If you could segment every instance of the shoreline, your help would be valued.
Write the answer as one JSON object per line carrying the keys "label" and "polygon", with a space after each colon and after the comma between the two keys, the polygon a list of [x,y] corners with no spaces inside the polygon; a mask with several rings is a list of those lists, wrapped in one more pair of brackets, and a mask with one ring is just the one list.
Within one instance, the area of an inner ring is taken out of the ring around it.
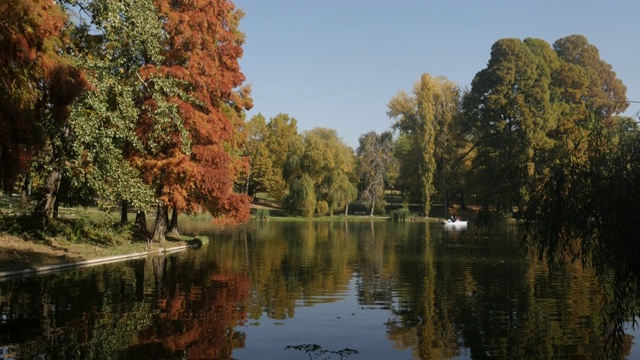
{"label": "shoreline", "polygon": [[65,259],[67,261],[44,265],[14,269],[0,270],[0,282],[2,281],[24,277],[44,274],[61,271],[90,267],[111,263],[147,257],[147,256],[168,254],[189,249],[196,249],[201,247],[204,243],[199,239],[195,238],[180,245],[169,247],[159,247],[154,249],[124,254],[107,256],[87,259],[83,260]]}

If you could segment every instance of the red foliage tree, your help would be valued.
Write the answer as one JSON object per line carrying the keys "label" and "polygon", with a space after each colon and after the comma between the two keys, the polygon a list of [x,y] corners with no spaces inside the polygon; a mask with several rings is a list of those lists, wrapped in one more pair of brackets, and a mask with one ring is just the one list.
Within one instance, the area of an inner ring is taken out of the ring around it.
{"label": "red foliage tree", "polygon": [[[0,174],[3,187],[7,190],[12,189],[19,175],[26,172],[35,153],[42,149],[50,141],[54,134],[69,118],[69,105],[89,86],[83,74],[74,65],[64,50],[66,38],[63,33],[67,19],[66,14],[55,2],[42,0],[5,0],[0,3],[0,50],[0,123]],[[57,193],[57,188],[46,190],[47,196],[51,196],[51,190]]]}
{"label": "red foliage tree", "polygon": [[36,113],[36,105],[41,95],[38,84],[50,70],[52,61],[49,43],[56,43],[65,20],[64,13],[52,3],[45,4],[31,0],[9,0],[0,3],[0,10],[3,15],[0,19],[0,88],[0,148],[0,173],[3,187],[7,190],[12,189],[18,176],[30,162],[34,147],[44,144],[44,135]]}
{"label": "red foliage tree", "polygon": [[[242,84],[245,80],[237,60],[242,56],[243,35],[237,28],[243,13],[228,0],[156,0],[156,6],[163,20],[166,37],[165,63],[161,66],[149,65],[141,71],[142,78],[153,80],[154,76],[175,80],[182,95],[171,96],[169,101],[175,105],[182,120],[182,128],[168,126],[162,145],[142,156],[139,161],[148,182],[154,185],[159,202],[154,240],[161,240],[166,229],[166,211],[169,204],[182,211],[206,210],[217,218],[229,221],[246,221],[249,216],[249,197],[234,192],[234,183],[245,162],[238,150],[243,145],[242,112],[251,107],[250,90]],[[159,125],[156,112],[148,111],[140,121],[139,134],[149,149],[154,137],[149,136]],[[150,96],[147,103],[147,109],[158,109],[158,103]]]}

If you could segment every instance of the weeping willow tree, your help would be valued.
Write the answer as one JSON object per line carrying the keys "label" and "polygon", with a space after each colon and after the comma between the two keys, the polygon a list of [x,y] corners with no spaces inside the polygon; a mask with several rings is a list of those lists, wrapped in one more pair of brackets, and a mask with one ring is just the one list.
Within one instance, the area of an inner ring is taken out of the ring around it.
{"label": "weeping willow tree", "polygon": [[310,176],[305,173],[299,178],[293,180],[290,187],[290,192],[285,202],[288,209],[292,212],[298,212],[307,217],[312,217],[316,207],[316,199],[314,183]]}
{"label": "weeping willow tree", "polygon": [[617,356],[622,353],[624,326],[629,321],[634,321],[640,314],[640,246],[635,225],[640,222],[640,131],[634,119],[618,117],[610,124],[600,121],[594,123],[586,140],[587,156],[576,160],[570,166],[559,164],[553,168],[548,180],[533,190],[534,195],[528,206],[523,226],[526,246],[538,247],[540,259],[547,260],[551,270],[570,261],[579,261],[584,265],[595,269],[606,290],[606,295],[603,331],[606,337],[607,353]]}

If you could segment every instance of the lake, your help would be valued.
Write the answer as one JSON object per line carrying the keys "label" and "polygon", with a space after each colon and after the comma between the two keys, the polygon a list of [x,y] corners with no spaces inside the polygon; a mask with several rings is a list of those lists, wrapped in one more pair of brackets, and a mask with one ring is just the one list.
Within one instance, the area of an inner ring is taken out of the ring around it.
{"label": "lake", "polygon": [[[514,225],[500,225],[489,234],[468,229],[448,230],[438,223],[395,223],[383,221],[288,222],[270,221],[219,230],[204,222],[182,223],[181,232],[207,234],[210,240],[200,249],[75,270],[0,281],[0,359],[319,359],[599,359],[603,344],[600,334],[603,291],[591,271],[573,263],[551,275],[532,253],[523,254]],[[626,356],[631,359],[640,356],[631,328],[625,340]]]}

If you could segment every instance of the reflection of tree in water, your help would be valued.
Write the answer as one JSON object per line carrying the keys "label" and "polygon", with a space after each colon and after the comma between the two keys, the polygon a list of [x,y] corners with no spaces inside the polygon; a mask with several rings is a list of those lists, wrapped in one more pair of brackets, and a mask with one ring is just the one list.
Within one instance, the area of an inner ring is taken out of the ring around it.
{"label": "reflection of tree in water", "polygon": [[393,309],[394,317],[386,324],[389,339],[400,349],[413,348],[414,357],[418,359],[443,359],[455,357],[459,352],[458,336],[453,326],[451,311],[446,291],[438,286],[437,277],[443,276],[436,271],[433,248],[429,245],[428,224],[417,233],[410,235],[411,241],[419,242],[410,247],[397,247],[402,251],[407,253],[397,253],[397,273],[400,278],[396,286],[397,299]]}
{"label": "reflection of tree in water", "polygon": [[138,334],[138,341],[136,348],[127,350],[137,352],[140,347],[145,348],[144,353],[149,354],[153,357],[165,357],[183,354],[188,358],[206,358],[213,359],[229,357],[234,349],[244,347],[245,335],[234,330],[235,326],[243,323],[245,314],[238,307],[248,296],[249,283],[247,276],[234,273],[218,272],[215,266],[193,268],[190,262],[176,262],[174,258],[158,258],[153,260],[154,277],[156,284],[156,309],[158,315],[153,326]]}
{"label": "reflection of tree in water", "polygon": [[0,291],[0,305],[3,316],[24,320],[22,334],[16,334],[16,326],[5,330],[0,325],[0,343],[15,343],[19,358],[33,358],[46,355],[55,358],[103,359],[128,357],[153,358],[172,358],[185,356],[189,358],[227,358],[235,348],[244,347],[244,334],[234,330],[235,326],[244,321],[245,314],[241,307],[248,295],[248,278],[244,275],[217,271],[215,264],[210,267],[197,267],[191,259],[178,262],[173,258],[156,257],[123,264],[115,264],[106,269],[102,268],[59,274],[49,277],[35,277],[2,284]]}
{"label": "reflection of tree in water", "polygon": [[[535,265],[535,256],[531,254],[528,262],[511,262],[503,260],[517,255],[519,244],[512,242],[510,237],[477,242],[475,239],[456,239],[453,247],[446,238],[443,243],[436,243],[424,234],[407,234],[406,239],[424,239],[422,243],[414,246],[393,246],[395,254],[388,254],[395,269],[390,271],[399,275],[394,284],[394,315],[386,325],[389,339],[400,349],[412,348],[416,359],[440,359],[457,357],[465,347],[473,359],[494,358],[506,359],[517,358],[537,359],[564,358],[597,359],[603,356],[603,342],[596,330],[600,326],[603,292],[592,271],[584,269],[578,264],[557,272],[550,278],[544,264]],[[401,237],[395,236],[396,242],[406,242]],[[631,343],[627,340],[625,351],[629,351]],[[469,253],[469,247],[473,247],[473,253]]]}
{"label": "reflection of tree in water", "polygon": [[257,224],[256,228],[223,235],[211,242],[209,246],[212,258],[237,272],[241,269],[250,276],[251,296],[246,309],[252,319],[259,319],[263,314],[272,319],[285,319],[294,317],[296,306],[303,304],[308,305],[320,302],[333,302],[338,298],[325,295],[339,293],[347,288],[351,277],[351,265],[357,244],[356,241],[350,241],[343,222],[313,222],[299,223],[273,223]]}
{"label": "reflection of tree in water", "polygon": [[356,286],[358,290],[358,303],[365,305],[381,305],[386,307],[390,307],[392,296],[391,274],[384,267],[384,252],[386,231],[375,231],[376,223],[371,221],[368,226],[362,226],[357,229],[358,249],[357,253],[358,259],[358,272],[356,280]]}
{"label": "reflection of tree in water", "polygon": [[348,358],[359,353],[359,351],[354,349],[346,348],[339,350],[331,350],[325,349],[321,346],[317,344],[302,344],[298,345],[289,345],[284,348],[285,351],[291,349],[303,352],[307,355],[310,360],[322,359],[323,360],[330,360],[335,358],[339,358],[340,360]]}
{"label": "reflection of tree in water", "polygon": [[533,248],[541,250],[540,256],[550,263],[552,272],[566,263],[577,261],[588,267],[593,268],[603,284],[606,298],[601,329],[606,338],[610,357],[618,357],[629,347],[624,334],[625,323],[640,317],[640,245],[638,241],[637,226],[640,222],[640,135],[637,120],[625,117],[608,118],[603,116],[604,104],[597,108],[590,110],[579,129],[587,134],[575,145],[585,149],[581,156],[570,153],[559,163],[550,168],[548,177],[538,184],[532,184],[533,196],[527,208],[524,232],[528,244]]}

